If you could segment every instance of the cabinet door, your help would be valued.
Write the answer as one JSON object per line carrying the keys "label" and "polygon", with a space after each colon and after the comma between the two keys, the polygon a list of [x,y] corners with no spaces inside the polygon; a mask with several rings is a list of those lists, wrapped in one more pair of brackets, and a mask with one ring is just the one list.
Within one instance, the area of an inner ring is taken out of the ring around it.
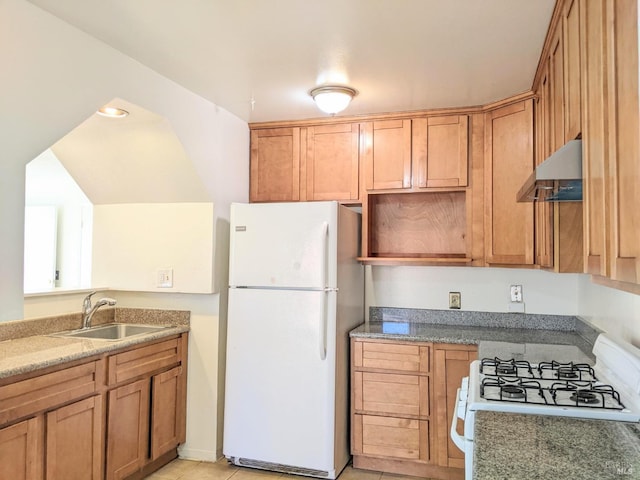
{"label": "cabinet door", "polygon": [[430,369],[429,356],[429,346],[416,344],[412,342],[395,343],[387,342],[355,341],[353,349],[353,360],[355,368],[386,370],[394,370],[400,372],[428,373]]}
{"label": "cabinet door", "polygon": [[366,171],[365,183],[367,190],[394,189],[411,188],[411,120],[385,120],[363,123],[361,127],[363,134],[363,155]]}
{"label": "cabinet door", "polygon": [[490,264],[532,265],[534,260],[534,250],[533,203],[516,203],[516,194],[533,170],[533,125],[532,100],[526,100],[491,111],[485,115],[485,215],[486,262]]}
{"label": "cabinet door", "polygon": [[359,124],[340,124],[338,125],[312,126],[307,129],[307,135],[306,162],[304,162],[306,170],[306,200],[357,200],[359,195]]}
{"label": "cabinet door", "polygon": [[640,128],[640,112],[638,94],[638,6],[636,0],[617,0],[608,5],[612,11],[614,21],[607,24],[613,27],[612,47],[609,51],[612,65],[609,86],[612,90],[609,100],[609,123],[608,128],[610,148],[609,157],[611,161],[609,167],[611,191],[611,233],[610,237],[611,247],[610,257],[611,279],[636,284],[640,283],[640,187],[640,142],[638,133]]}
{"label": "cabinet door", "polygon": [[354,415],[354,434],[353,455],[364,455],[403,460],[415,460],[427,462],[429,458],[429,438],[428,421],[412,419],[366,415]]}
{"label": "cabinet door", "polygon": [[[438,465],[451,467],[464,468],[464,453],[456,447],[450,438],[449,434],[451,422],[454,414],[457,389],[460,388],[462,378],[469,375],[470,363],[477,358],[477,352],[473,346],[466,349],[460,349],[460,345],[448,345],[443,348],[437,346],[434,350],[434,404],[436,420],[438,425],[437,440],[437,461]],[[458,432],[463,432],[461,423],[458,427]]]}
{"label": "cabinet door", "polygon": [[171,370],[152,377],[152,406],[151,421],[152,425],[151,438],[151,458],[154,460],[177,446],[185,440],[185,415],[184,378],[182,367],[177,367]]}
{"label": "cabinet door", "polygon": [[453,187],[466,186],[468,182],[468,115],[449,115],[443,116],[413,119],[412,123],[413,185],[419,187]]}
{"label": "cabinet door", "polygon": [[[550,118],[549,114],[550,94],[550,86],[547,60],[540,82],[537,99],[535,103],[535,111],[536,153],[535,162],[536,166],[542,163],[551,153],[550,136]],[[535,226],[535,264],[540,266],[549,268],[553,266],[553,204],[546,202],[535,202],[534,206]]]}
{"label": "cabinet door", "polygon": [[581,57],[580,46],[581,42],[580,17],[581,0],[567,0],[564,5],[563,24],[564,38],[563,36],[564,48],[564,85],[565,113],[564,117],[565,123],[565,140],[571,140],[576,139],[582,131],[581,117]]}
{"label": "cabinet door", "polygon": [[607,250],[607,231],[605,217],[608,206],[606,195],[605,173],[608,169],[606,143],[606,108],[607,104],[605,67],[606,63],[605,10],[606,0],[590,0],[582,3],[581,26],[583,34],[581,46],[582,60],[581,70],[582,82],[583,145],[584,209],[584,272],[603,276],[608,275]]}
{"label": "cabinet door", "polygon": [[250,181],[250,201],[254,202],[275,201],[296,201],[300,199],[300,180],[299,176],[300,162],[300,128],[279,128],[259,130],[252,130],[251,135]]}
{"label": "cabinet door", "polygon": [[107,444],[107,469],[106,476],[107,480],[118,480],[124,478],[140,469],[145,463],[148,453],[149,415],[150,392],[149,387],[149,379],[145,379],[109,391],[108,397]]}
{"label": "cabinet door", "polygon": [[43,459],[42,442],[43,436],[42,417],[36,417],[5,428],[0,429],[0,478],[14,480],[39,480],[43,478]]}
{"label": "cabinet door", "polygon": [[354,372],[354,406],[356,411],[371,412],[394,415],[429,416],[429,390],[428,386],[429,376],[403,375],[362,372]]}
{"label": "cabinet door", "polygon": [[98,480],[102,479],[103,463],[103,427],[102,396],[95,396],[55,410],[46,414],[47,429],[46,438],[46,480]]}

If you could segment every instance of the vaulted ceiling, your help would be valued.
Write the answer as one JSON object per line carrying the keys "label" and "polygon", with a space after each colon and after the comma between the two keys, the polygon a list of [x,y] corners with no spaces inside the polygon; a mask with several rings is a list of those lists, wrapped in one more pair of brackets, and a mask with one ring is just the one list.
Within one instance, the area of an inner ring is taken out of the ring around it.
{"label": "vaulted ceiling", "polygon": [[360,93],[343,113],[349,115],[484,104],[529,90],[556,0],[261,0],[29,0],[34,4],[82,30],[190,90],[249,122],[323,117],[307,93],[315,86],[329,83],[348,84]]}

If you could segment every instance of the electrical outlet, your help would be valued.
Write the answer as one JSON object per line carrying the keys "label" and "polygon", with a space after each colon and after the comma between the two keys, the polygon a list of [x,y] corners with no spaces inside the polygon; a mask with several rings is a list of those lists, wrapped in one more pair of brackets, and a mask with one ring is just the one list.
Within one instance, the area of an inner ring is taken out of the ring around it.
{"label": "electrical outlet", "polygon": [[511,302],[520,303],[522,303],[523,299],[522,292],[522,285],[511,285],[510,288],[510,292]]}
{"label": "electrical outlet", "polygon": [[449,292],[449,308],[452,309],[460,309],[461,307],[461,293],[459,292]]}

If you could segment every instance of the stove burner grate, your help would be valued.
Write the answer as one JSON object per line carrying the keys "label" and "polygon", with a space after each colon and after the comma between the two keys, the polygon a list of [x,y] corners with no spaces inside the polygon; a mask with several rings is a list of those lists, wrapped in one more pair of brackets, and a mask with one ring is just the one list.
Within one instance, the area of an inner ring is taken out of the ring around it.
{"label": "stove burner grate", "polygon": [[589,364],[583,363],[575,363],[571,362],[567,363],[560,363],[556,361],[552,361],[550,362],[541,362],[538,366],[538,372],[541,378],[545,378],[545,372],[551,372],[552,377],[561,380],[577,380],[581,381],[586,380],[596,380],[594,369]]}
{"label": "stove burner grate", "polygon": [[[554,404],[558,406],[568,406],[598,408],[616,410],[622,410],[626,407],[621,402],[619,393],[610,385],[601,385],[588,381],[567,381],[565,382],[556,382],[549,388]],[[570,396],[562,395],[562,392],[570,393]]]}
{"label": "stove burner grate", "polygon": [[503,376],[513,376],[518,377],[523,376],[518,369],[522,369],[528,378],[533,378],[533,373],[531,365],[528,361],[518,361],[514,359],[505,360],[497,357],[493,358],[485,358],[481,360],[480,369],[480,373],[492,374],[488,372],[484,372],[485,368],[489,369],[493,368],[495,372],[494,375]]}
{"label": "stove burner grate", "polygon": [[594,404],[600,402],[596,394],[590,391],[580,390],[576,390],[569,398],[577,403]]}
{"label": "stove burner grate", "polygon": [[[513,401],[521,403],[540,403],[540,399],[537,402],[531,399],[530,395],[534,393],[540,397],[544,403],[548,402],[543,394],[543,390],[539,382],[534,380],[529,380],[516,377],[486,377],[481,381],[480,390],[480,394],[482,398],[495,401]],[[494,398],[490,395],[485,395],[486,389],[498,395],[498,398]]]}

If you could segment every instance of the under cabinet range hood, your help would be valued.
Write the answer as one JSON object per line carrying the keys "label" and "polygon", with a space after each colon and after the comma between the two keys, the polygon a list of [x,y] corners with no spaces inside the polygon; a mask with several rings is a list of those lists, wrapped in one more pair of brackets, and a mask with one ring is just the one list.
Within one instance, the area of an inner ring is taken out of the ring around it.
{"label": "under cabinet range hood", "polygon": [[538,165],[519,191],[517,195],[517,202],[547,201],[551,202],[582,201],[582,140],[571,140]]}

